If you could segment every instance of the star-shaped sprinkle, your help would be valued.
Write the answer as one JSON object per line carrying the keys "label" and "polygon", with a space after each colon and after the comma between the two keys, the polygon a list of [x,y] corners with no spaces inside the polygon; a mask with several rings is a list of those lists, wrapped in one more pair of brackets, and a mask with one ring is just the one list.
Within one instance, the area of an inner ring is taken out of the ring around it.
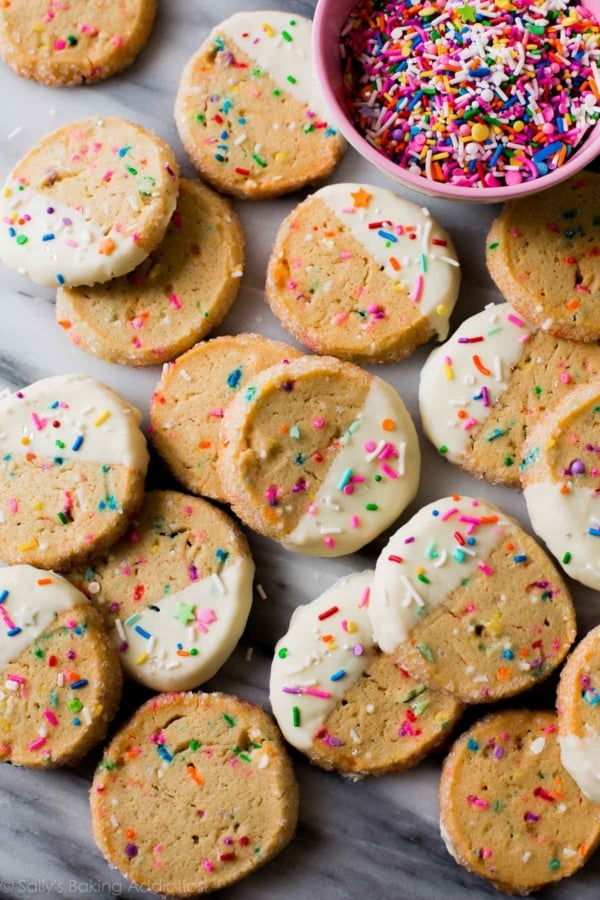
{"label": "star-shaped sprinkle", "polygon": [[361,187],[358,191],[350,194],[354,202],[354,208],[356,209],[361,208],[368,209],[373,196]]}
{"label": "star-shaped sprinkle", "polygon": [[195,605],[179,602],[177,609],[173,616],[175,618],[179,620],[182,624],[187,626],[189,623],[195,620]]}
{"label": "star-shaped sprinkle", "polygon": [[476,22],[476,10],[471,6],[465,3],[463,6],[458,8],[457,12],[463,22]]}
{"label": "star-shaped sprinkle", "polygon": [[24,607],[16,612],[13,617],[16,624],[21,627],[33,626],[36,622],[38,610],[30,607]]}

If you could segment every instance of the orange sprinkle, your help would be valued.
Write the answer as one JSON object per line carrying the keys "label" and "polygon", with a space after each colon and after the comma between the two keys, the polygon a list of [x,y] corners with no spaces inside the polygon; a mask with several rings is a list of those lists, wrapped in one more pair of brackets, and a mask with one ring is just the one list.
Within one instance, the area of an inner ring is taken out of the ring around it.
{"label": "orange sprinkle", "polygon": [[98,249],[98,254],[103,255],[110,256],[115,251],[116,247],[116,243],[112,238],[108,238],[101,243]]}
{"label": "orange sprinkle", "polygon": [[480,519],[481,523],[486,524],[493,524],[497,522],[498,521],[498,517],[497,515],[493,515],[491,516],[484,516],[480,517]]}
{"label": "orange sprinkle", "polygon": [[334,636],[331,634],[329,634],[322,636],[322,638],[321,638],[323,642],[329,642],[333,640],[334,640]]}
{"label": "orange sprinkle", "polygon": [[207,440],[201,440],[198,445],[199,449],[207,449],[211,447],[212,446],[212,442]]}
{"label": "orange sprinkle", "polygon": [[42,579],[38,579],[37,584],[41,586],[48,585],[53,583],[51,578],[40,578]]}
{"label": "orange sprinkle", "polygon": [[457,413],[458,418],[463,419],[467,417],[467,413],[466,411],[461,409]]}
{"label": "orange sprinkle", "polygon": [[496,680],[503,680],[511,678],[511,670],[506,667],[500,667],[496,673]]}
{"label": "orange sprinkle", "polygon": [[489,376],[493,373],[485,367],[480,358],[477,354],[474,354],[472,358],[474,364],[479,371],[486,376]]}
{"label": "orange sprinkle", "polygon": [[177,653],[178,656],[186,657],[190,656],[189,651],[183,650],[178,650]]}
{"label": "orange sprinkle", "polygon": [[387,418],[381,422],[381,428],[385,431],[389,432],[394,430],[396,425],[395,421],[391,419]]}
{"label": "orange sprinkle", "polygon": [[204,780],[197,772],[193,763],[188,763],[186,767],[189,775],[196,785],[200,787],[204,785]]}
{"label": "orange sprinkle", "polygon": [[512,543],[507,543],[506,546],[506,550],[510,552],[514,550],[514,544]]}
{"label": "orange sprinkle", "polygon": [[135,831],[132,829],[126,829],[124,832],[125,837],[131,840],[135,839]]}
{"label": "orange sprinkle", "polygon": [[289,431],[289,426],[288,424],[284,424],[280,427],[279,432],[282,436],[283,435],[287,434]]}
{"label": "orange sprinkle", "polygon": [[523,656],[527,656],[529,651],[528,650],[527,648],[521,648],[519,651],[519,655]]}
{"label": "orange sprinkle", "polygon": [[390,257],[389,261],[392,267],[395,271],[399,271],[401,270],[401,266],[397,259],[394,257]]}
{"label": "orange sprinkle", "polygon": [[569,310],[573,311],[579,308],[580,304],[580,303],[577,299],[573,299],[568,303],[566,304],[566,308]]}
{"label": "orange sprinkle", "polygon": [[560,493],[563,494],[569,494],[570,492],[570,488],[566,485],[565,485],[560,488]]}
{"label": "orange sprinkle", "polygon": [[59,320],[58,323],[63,329],[68,330],[71,328],[72,323],[68,320]]}

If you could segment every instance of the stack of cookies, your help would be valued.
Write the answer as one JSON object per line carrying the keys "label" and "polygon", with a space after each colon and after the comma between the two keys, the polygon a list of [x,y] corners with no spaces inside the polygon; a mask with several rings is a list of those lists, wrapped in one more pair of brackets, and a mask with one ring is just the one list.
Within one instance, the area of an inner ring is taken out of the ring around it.
{"label": "stack of cookies", "polygon": [[[0,610],[4,691],[0,692],[0,759],[36,769],[75,763],[106,736],[129,680],[147,687],[153,695],[107,745],[91,789],[93,835],[105,858],[138,886],[190,896],[228,886],[269,860],[292,839],[298,816],[298,789],[284,740],[315,764],[353,780],[407,769],[448,746],[466,708],[515,698],[559,671],[576,641],[575,607],[563,571],[585,585],[600,588],[600,513],[593,508],[600,491],[600,320],[594,305],[600,285],[600,178],[586,173],[524,203],[507,204],[488,235],[488,267],[506,302],[486,307],[447,337],[460,286],[460,265],[451,237],[426,209],[376,185],[337,182],[310,193],[281,222],[266,272],[265,300],[299,347],[247,332],[208,338],[236,301],[245,265],[245,236],[230,199],[258,200],[309,187],[332,174],[345,146],[323,105],[310,60],[311,22],[285,13],[247,12],[218,25],[184,68],[174,110],[179,134],[201,180],[181,178],[173,151],[160,137],[124,119],[94,117],[64,125],[43,139],[12,169],[0,196],[0,259],[12,270],[57,291],[56,321],[76,346],[108,362],[132,366],[164,365],[151,399],[147,434],[172,488],[145,484],[150,457],[140,412],[107,386],[87,375],[52,376],[0,398]],[[442,837],[456,861],[508,893],[526,893],[577,871],[600,842],[600,637],[596,628],[580,643],[562,669],[556,714],[520,708],[489,712],[460,735],[445,758],[440,787]],[[242,636],[252,607],[254,564],[243,527],[305,557],[350,557],[394,527],[369,569],[354,565],[314,601],[297,609],[274,650],[269,689],[274,718],[237,696],[195,691],[219,671]],[[105,78],[132,62],[150,33],[156,4],[131,1],[76,26],[65,4],[44,19],[44,40],[33,39],[14,4],[0,11],[0,50],[19,74],[50,84],[76,84]],[[419,400],[422,429],[443,458],[492,483],[522,488],[533,527],[555,560],[512,518],[484,499],[453,494],[419,509],[396,526],[420,488],[421,448],[411,413],[389,382],[362,367],[399,361],[430,340],[444,341],[422,367]]]}

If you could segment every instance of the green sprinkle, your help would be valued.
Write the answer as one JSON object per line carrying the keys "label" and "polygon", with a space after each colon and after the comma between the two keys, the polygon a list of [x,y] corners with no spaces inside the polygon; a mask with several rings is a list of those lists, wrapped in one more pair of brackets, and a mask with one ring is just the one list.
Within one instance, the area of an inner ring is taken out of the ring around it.
{"label": "green sprinkle", "polygon": [[55,443],[55,444],[58,448],[63,449],[65,448],[65,444],[64,442],[60,440],[56,440]]}
{"label": "green sprinkle", "polygon": [[315,126],[312,124],[306,124],[302,129],[305,134],[315,131]]}
{"label": "green sprinkle", "polygon": [[278,652],[278,657],[282,659],[286,658],[288,653],[288,649],[286,648],[281,648]]}
{"label": "green sprinkle", "polygon": [[411,701],[423,693],[427,690],[427,686],[423,684],[417,684],[402,700],[403,703],[407,703]]}
{"label": "green sprinkle", "polygon": [[33,655],[38,659],[44,659],[45,657],[45,653],[43,649],[39,647],[36,646],[33,651]]}
{"label": "green sprinkle", "polygon": [[251,758],[245,753],[239,753],[237,757],[247,763],[251,763]]}
{"label": "green sprinkle", "polygon": [[489,243],[488,248],[489,250],[493,250],[497,249],[500,245],[500,242],[494,242],[490,244]]}
{"label": "green sprinkle", "polygon": [[365,509],[368,511],[377,511],[378,509],[378,505],[374,503],[369,503],[365,505]]}
{"label": "green sprinkle", "polygon": [[108,760],[104,760],[99,764],[108,771],[113,771],[117,768],[117,764],[115,762]]}
{"label": "green sprinkle", "polygon": [[565,565],[569,564],[571,560],[572,556],[572,554],[568,551],[566,552],[565,552],[562,558],[562,564]]}
{"label": "green sprinkle", "polygon": [[190,652],[190,656],[197,656],[199,652],[197,648],[191,648],[189,652]]}
{"label": "green sprinkle", "polygon": [[507,468],[508,467],[512,466],[514,463],[514,459],[511,457],[507,456],[504,460],[504,464]]}
{"label": "green sprinkle", "polygon": [[501,801],[497,801],[494,803],[493,810],[494,812],[499,813],[503,810],[503,805]]}
{"label": "green sprinkle", "polygon": [[537,385],[535,385],[534,388],[534,393],[538,396],[540,396],[542,394],[542,390],[541,386]]}
{"label": "green sprinkle", "polygon": [[267,163],[263,160],[256,154],[254,154],[256,153],[252,154],[252,158],[256,164],[263,168],[267,167]]}
{"label": "green sprinkle", "polygon": [[439,447],[439,453],[443,455],[447,453],[448,452],[448,448],[447,445],[444,444]]}
{"label": "green sprinkle", "polygon": [[299,707],[295,706],[292,708],[293,726],[295,727],[299,727],[300,725],[300,712]]}
{"label": "green sprinkle", "polygon": [[59,520],[63,525],[67,525],[68,524],[68,520],[66,516],[63,512],[58,512],[57,517]]}
{"label": "green sprinkle", "polygon": [[189,749],[193,751],[197,751],[200,747],[200,743],[196,740],[192,740],[189,745]]}
{"label": "green sprinkle", "polygon": [[297,79],[292,75],[288,75],[286,80],[290,83],[292,84],[296,84],[297,83]]}
{"label": "green sprinkle", "polygon": [[51,706],[56,707],[58,706],[58,696],[56,691],[52,690],[50,693],[49,697],[49,701]]}
{"label": "green sprinkle", "polygon": [[277,97],[281,96],[281,90],[277,88],[272,91],[272,95]]}
{"label": "green sprinkle", "polygon": [[134,176],[135,176],[139,173],[138,172],[134,167],[130,166],[126,166],[126,169],[128,173]]}
{"label": "green sprinkle", "polygon": [[204,114],[198,113],[195,118],[196,118],[196,121],[201,122],[205,122],[206,120],[206,118]]}
{"label": "green sprinkle", "polygon": [[382,481],[382,477],[380,474],[376,474],[373,479],[377,482],[381,482]]}
{"label": "green sprinkle", "polygon": [[67,38],[67,41],[70,47],[72,47],[77,46],[78,42],[77,38],[73,35],[69,35]]}
{"label": "green sprinkle", "polygon": [[245,395],[245,399],[249,402],[253,399],[255,395],[257,390],[255,386],[249,386],[246,391]]}
{"label": "green sprinkle", "polygon": [[252,75],[258,77],[262,74],[261,70],[258,68],[257,68],[252,71]]}
{"label": "green sprinkle", "polygon": [[287,42],[291,42],[293,40],[290,34],[286,31],[281,31],[281,35]]}
{"label": "green sprinkle", "polygon": [[423,657],[424,657],[430,662],[434,662],[435,657],[433,652],[431,648],[427,644],[423,643],[417,643],[416,647]]}
{"label": "green sprinkle", "polygon": [[555,858],[550,861],[550,868],[554,870],[558,869],[560,865],[559,860]]}
{"label": "green sprinkle", "polygon": [[69,711],[76,713],[80,711],[83,707],[82,702],[78,698],[74,698],[67,703]]}
{"label": "green sprinkle", "polygon": [[236,723],[235,719],[225,713],[223,713],[222,717],[225,722],[230,726],[228,727],[235,727]]}
{"label": "green sprinkle", "polygon": [[430,581],[424,574],[420,573],[416,576],[418,580],[425,584],[430,584]]}
{"label": "green sprinkle", "polygon": [[424,713],[429,706],[429,700],[424,699],[417,702],[413,708],[416,716],[419,717]]}
{"label": "green sprinkle", "polygon": [[16,240],[17,244],[21,245],[25,245],[28,241],[28,238],[24,235],[19,235]]}

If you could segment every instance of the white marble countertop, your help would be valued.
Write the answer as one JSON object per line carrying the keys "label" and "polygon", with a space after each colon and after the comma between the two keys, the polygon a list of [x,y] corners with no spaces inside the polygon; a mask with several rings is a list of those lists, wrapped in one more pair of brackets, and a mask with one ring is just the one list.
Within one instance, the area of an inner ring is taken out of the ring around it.
{"label": "white marble countertop", "polygon": [[[301,814],[296,839],[275,861],[246,880],[220,894],[223,900],[300,900],[362,898],[430,900],[498,896],[494,889],[455,865],[439,837],[437,790],[441,762],[431,759],[408,773],[351,783],[316,769],[295,753],[294,758],[301,791]],[[122,75],[93,87],[54,90],[21,80],[0,62],[0,177],[41,136],[63,123],[90,115],[122,115],[158,132],[174,146],[185,175],[193,174],[173,122],[173,104],[181,68],[216,21],[244,8],[281,8],[311,17],[315,4],[312,0],[249,3],[242,0],[159,0],[159,15],[151,40],[136,64]],[[0,895],[7,897],[116,896],[152,896],[130,885],[106,864],[91,839],[87,793],[99,750],[79,769],[37,773],[0,764]],[[298,557],[263,539],[251,538],[258,578],[268,597],[256,600],[248,627],[233,657],[207,687],[233,692],[266,705],[269,667],[273,645],[285,630],[293,607],[312,599],[342,574],[373,566],[383,538],[353,557],[324,561]],[[60,373],[86,372],[108,383],[147,413],[150,397],[159,376],[158,369],[135,370],[102,363],[73,347],[55,322],[53,293],[2,270],[0,297],[0,386],[20,387],[36,379]],[[278,225],[300,198],[292,196],[274,201],[237,204],[247,234],[247,266],[239,299],[217,334],[251,330],[289,341],[263,299],[264,270]],[[435,201],[427,205],[453,234],[463,265],[463,284],[452,326],[488,303],[500,300],[484,266],[485,235],[496,208]],[[528,527],[527,513],[520,493],[479,483],[442,460],[420,433],[424,462],[421,487],[413,509],[454,491],[481,495],[498,503]],[[579,875],[543,893],[546,900],[596,900],[600,895],[600,857],[599,853]],[[417,400],[418,373],[427,353],[426,347],[404,362],[376,370],[399,390],[418,423]],[[387,182],[350,150],[334,177],[339,181]],[[592,592],[573,585],[581,633],[600,621],[600,601]],[[553,705],[554,682],[522,698],[523,705]],[[143,690],[128,685],[118,723],[145,697]],[[167,485],[158,465],[151,475],[156,485]],[[252,662],[246,662],[247,648],[253,647]]]}

